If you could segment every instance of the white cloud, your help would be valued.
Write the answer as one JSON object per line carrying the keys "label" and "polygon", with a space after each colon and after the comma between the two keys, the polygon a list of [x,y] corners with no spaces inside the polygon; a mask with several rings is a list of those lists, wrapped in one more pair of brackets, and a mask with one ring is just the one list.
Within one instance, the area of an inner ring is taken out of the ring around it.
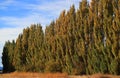
{"label": "white cloud", "polygon": [[57,0],[55,1],[44,2],[41,4],[36,4],[38,5],[34,4],[30,4],[26,5],[26,7],[24,8],[29,9],[33,11],[38,11],[36,12],[40,11],[43,11],[48,12],[52,14],[59,15],[60,12],[65,9],[66,10],[68,10],[69,9],[71,5],[75,4],[75,5],[77,8],[80,0]]}
{"label": "white cloud", "polygon": [[0,20],[3,21],[4,21],[4,23],[9,27],[13,27],[11,28],[15,27],[19,27],[23,29],[24,28],[31,25],[32,24],[34,24],[41,23],[44,27],[46,23],[47,24],[50,20],[45,17],[42,16],[42,15],[35,13],[32,14],[27,15],[29,16],[23,17],[14,17],[10,16],[0,17]]}
{"label": "white cloud", "polygon": [[8,6],[16,2],[17,1],[11,0],[4,0],[2,3],[0,0],[0,9],[7,9]]}
{"label": "white cloud", "polygon": [[[47,0],[41,1],[44,3],[34,4],[30,3],[26,3],[19,1],[15,0],[17,1],[13,0],[7,0],[1,3],[0,4],[1,5],[8,5],[12,3],[17,3],[12,5],[11,6],[15,5],[13,6],[17,8],[17,9],[22,8],[23,8],[30,11],[30,12],[26,14],[26,12],[24,16],[25,17],[6,16],[0,17],[0,20],[4,21],[5,23],[6,24],[13,27],[24,26],[24,27],[30,25],[32,23],[40,23],[45,26],[47,24],[54,19],[56,19],[59,15],[61,11],[65,9],[68,10],[72,4],[75,4],[78,8],[79,0],[56,0],[47,2]],[[42,0],[36,0],[39,2]]]}
{"label": "white cloud", "polygon": [[1,39],[0,37],[0,42],[4,42],[2,41],[6,42],[4,41],[15,39],[17,37],[16,34],[19,35],[17,34],[21,32],[21,29],[19,28],[2,28],[0,29],[0,33]]}
{"label": "white cloud", "polygon": [[9,40],[12,41],[14,39],[15,41],[18,35],[19,34],[23,31],[22,30],[21,28],[1,28],[0,31],[0,53],[2,51],[3,47],[3,46],[5,43],[5,42]]}

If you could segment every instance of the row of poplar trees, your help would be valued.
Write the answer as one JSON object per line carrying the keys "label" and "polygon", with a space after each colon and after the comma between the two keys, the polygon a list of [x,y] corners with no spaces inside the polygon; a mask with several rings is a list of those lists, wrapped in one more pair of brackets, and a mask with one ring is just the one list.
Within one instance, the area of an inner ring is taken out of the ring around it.
{"label": "row of poplar trees", "polygon": [[93,0],[89,3],[88,4],[87,0],[82,0],[79,5],[79,7],[76,11],[74,5],[70,7],[71,8],[67,11],[64,10],[60,15],[56,21],[52,21],[50,25],[46,26],[46,27],[45,31],[42,30],[42,26],[39,24],[34,24],[27,28],[23,30],[23,33],[19,35],[15,43],[14,39],[11,43],[10,41],[6,42],[3,51],[2,61],[3,63],[3,71],[6,72],[18,71],[35,72],[65,72],[69,74],[89,74],[100,73],[107,74],[105,73],[112,74],[120,74],[120,0]]}

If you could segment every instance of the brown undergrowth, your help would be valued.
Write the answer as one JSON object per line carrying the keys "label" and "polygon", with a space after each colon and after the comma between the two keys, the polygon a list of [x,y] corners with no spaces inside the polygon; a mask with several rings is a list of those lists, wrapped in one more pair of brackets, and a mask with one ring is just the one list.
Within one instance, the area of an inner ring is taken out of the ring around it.
{"label": "brown undergrowth", "polygon": [[0,78],[68,78],[68,75],[63,73],[43,73],[45,74],[39,73],[31,73],[21,72],[17,73],[19,72],[14,72],[14,73],[0,74]]}
{"label": "brown undergrowth", "polygon": [[41,73],[33,73],[19,72],[14,72],[14,73],[0,74],[0,78],[120,78],[120,76],[108,75],[99,74],[89,75],[81,75],[83,76],[77,75],[68,75],[64,73],[43,73],[45,74]]}

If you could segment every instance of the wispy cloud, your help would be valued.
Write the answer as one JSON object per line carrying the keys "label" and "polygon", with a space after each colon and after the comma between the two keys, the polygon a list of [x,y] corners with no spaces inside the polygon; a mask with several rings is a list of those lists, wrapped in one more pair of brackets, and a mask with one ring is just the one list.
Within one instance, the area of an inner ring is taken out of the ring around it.
{"label": "wispy cloud", "polygon": [[17,1],[11,0],[2,0],[4,1],[0,1],[0,9],[8,9],[6,8],[15,2]]}
{"label": "wispy cloud", "polygon": [[7,6],[15,1],[13,0],[4,0],[4,1],[0,3],[0,6]]}
{"label": "wispy cloud", "polygon": [[58,15],[61,11],[65,9],[66,10],[68,10],[69,9],[71,5],[76,4],[77,8],[78,7],[79,1],[77,0],[56,0],[52,2],[53,1],[51,1],[47,3],[48,2],[43,2],[43,3],[39,5],[40,4],[34,5],[36,4],[30,4],[25,7],[26,9],[30,9],[30,10],[39,12],[40,11],[44,11],[42,12],[46,11],[44,12],[49,12],[49,13]]}
{"label": "wispy cloud", "polygon": [[29,26],[30,26],[30,24],[42,23],[44,25],[48,22],[47,18],[46,18],[39,14],[35,13],[31,14],[27,14],[29,15],[25,17],[19,17],[15,16],[17,17],[7,16],[0,17],[0,20],[3,21],[4,21],[4,22],[7,26],[8,27],[19,27],[23,28]]}

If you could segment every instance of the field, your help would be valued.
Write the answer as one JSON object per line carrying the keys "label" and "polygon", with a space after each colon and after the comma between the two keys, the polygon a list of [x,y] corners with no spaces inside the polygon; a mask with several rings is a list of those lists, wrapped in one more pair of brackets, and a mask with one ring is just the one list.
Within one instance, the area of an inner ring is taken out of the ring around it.
{"label": "field", "polygon": [[106,75],[98,74],[90,75],[76,76],[64,74],[58,73],[50,74],[52,73],[47,73],[43,74],[39,73],[23,73],[25,72],[19,73],[21,72],[17,73],[19,72],[13,72],[15,73],[1,74],[0,73],[0,78],[120,78],[120,76]]}

